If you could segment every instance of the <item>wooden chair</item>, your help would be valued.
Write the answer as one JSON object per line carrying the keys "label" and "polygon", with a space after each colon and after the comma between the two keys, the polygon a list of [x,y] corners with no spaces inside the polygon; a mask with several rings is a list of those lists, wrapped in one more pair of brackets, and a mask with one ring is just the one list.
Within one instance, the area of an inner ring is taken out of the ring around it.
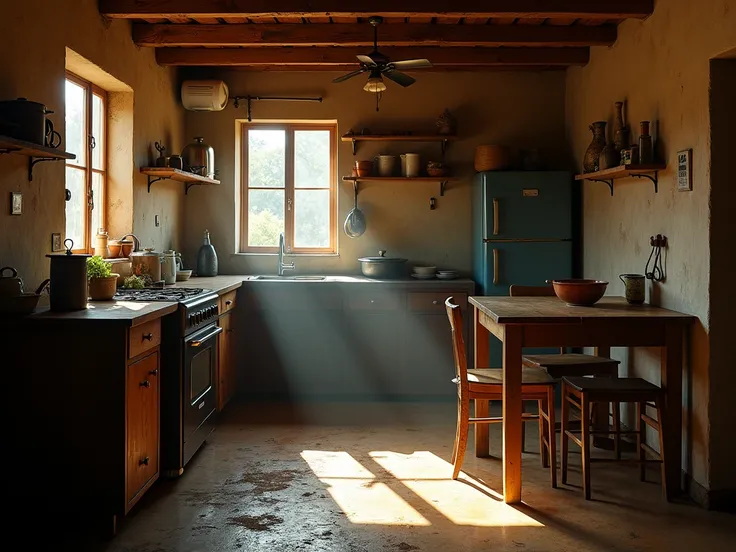
{"label": "wooden chair", "polygon": [[[522,361],[524,365],[544,370],[551,376],[559,381],[563,376],[580,377],[587,376],[613,378],[617,378],[619,361],[610,358],[584,354],[566,353],[563,346],[558,354],[523,355]],[[530,286],[510,285],[510,297],[546,297],[555,296],[553,286]],[[612,405],[613,434],[619,430],[620,413],[618,403]],[[620,459],[620,438],[614,437],[614,448],[616,457]]]}
{"label": "wooden chair", "polygon": [[[470,400],[503,401],[503,369],[467,369],[466,353],[463,335],[461,307],[452,303],[453,298],[449,297],[445,302],[447,312],[452,332],[455,369],[456,377],[451,381],[457,385],[458,401],[457,426],[452,455],[453,472],[452,479],[457,479],[463,462],[468,440],[469,424],[499,423],[504,421],[502,417],[475,418],[470,416]],[[522,421],[539,420],[540,452],[543,467],[550,467],[552,487],[557,487],[556,442],[555,436],[554,401],[555,380],[543,371],[527,367],[522,367],[522,401],[537,401],[539,414],[522,414]]]}
{"label": "wooden chair", "polygon": [[[590,462],[617,461],[621,459],[590,459],[590,436],[597,433],[611,433],[606,430],[591,430],[588,417],[581,415],[588,411],[592,403],[601,402],[612,402],[616,404],[631,402],[636,403],[637,418],[635,430],[626,431],[616,430],[617,435],[628,434],[635,434],[637,438],[638,459],[633,460],[640,464],[640,480],[645,481],[645,462],[657,462],[661,464],[662,487],[665,498],[667,497],[662,423],[662,406],[664,399],[664,394],[661,388],[640,378],[603,378],[563,377],[561,418],[562,422],[561,459],[562,483],[567,483],[567,469],[568,437],[581,447],[582,455],[583,488],[586,501],[591,499],[590,476]],[[656,430],[659,436],[659,454],[645,443],[645,427],[642,422]],[[569,414],[570,404],[580,409],[582,424],[580,431],[569,428]],[[657,410],[657,419],[652,418],[646,414],[646,407],[650,403]],[[647,460],[646,456],[647,452],[654,456],[655,460]],[[578,440],[576,433],[582,434]]]}

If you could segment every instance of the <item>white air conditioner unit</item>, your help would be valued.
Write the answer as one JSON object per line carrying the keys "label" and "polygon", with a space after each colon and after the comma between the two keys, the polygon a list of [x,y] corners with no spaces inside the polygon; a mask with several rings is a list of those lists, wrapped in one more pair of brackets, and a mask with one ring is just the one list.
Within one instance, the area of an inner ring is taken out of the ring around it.
{"label": "white air conditioner unit", "polygon": [[224,109],[228,101],[228,87],[223,81],[215,80],[191,80],[182,82],[181,91],[181,95],[182,103],[185,109],[193,111],[220,111]]}

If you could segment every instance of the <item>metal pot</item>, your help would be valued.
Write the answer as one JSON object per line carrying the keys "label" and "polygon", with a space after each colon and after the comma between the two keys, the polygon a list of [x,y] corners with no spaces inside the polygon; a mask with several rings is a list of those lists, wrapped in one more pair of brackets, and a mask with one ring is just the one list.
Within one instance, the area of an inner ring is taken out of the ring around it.
{"label": "metal pot", "polygon": [[161,265],[163,258],[160,253],[155,252],[152,248],[146,248],[142,251],[132,252],[130,258],[132,265],[132,273],[135,275],[146,275],[150,276],[153,282],[157,282],[161,280]]}
{"label": "metal pot", "polygon": [[360,261],[362,274],[367,277],[379,279],[393,279],[405,277],[405,264],[408,259],[385,257],[386,251],[380,249],[378,257],[364,257],[357,259]]}
{"label": "metal pot", "polygon": [[0,123],[2,123],[3,133],[10,137],[42,145],[46,145],[47,128],[46,115],[54,112],[47,109],[45,105],[37,102],[29,101],[25,98],[18,98],[17,100],[0,101]]}
{"label": "metal pot", "polygon": [[[19,296],[23,294],[24,289],[22,280],[15,269],[11,267],[0,268],[0,297],[8,297]],[[7,276],[3,275],[6,271],[10,271],[11,275]]]}
{"label": "metal pot", "polygon": [[215,169],[214,162],[214,151],[212,147],[204,143],[204,137],[195,137],[194,142],[189,144],[183,149],[182,154],[184,169],[199,175],[214,178]]}

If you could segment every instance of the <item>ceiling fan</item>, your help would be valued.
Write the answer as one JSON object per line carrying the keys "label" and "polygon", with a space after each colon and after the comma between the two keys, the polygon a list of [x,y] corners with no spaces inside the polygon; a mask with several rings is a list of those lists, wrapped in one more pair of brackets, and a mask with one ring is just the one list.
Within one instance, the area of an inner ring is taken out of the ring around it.
{"label": "ceiling fan", "polygon": [[369,77],[364,87],[366,91],[378,94],[387,89],[382,77],[385,76],[403,87],[408,87],[417,81],[413,78],[399,71],[398,69],[410,70],[433,67],[427,59],[417,59],[398,61],[392,61],[386,56],[377,50],[378,32],[378,26],[383,22],[383,18],[379,16],[371,16],[368,21],[374,28],[374,44],[373,51],[366,55],[357,55],[360,65],[359,69],[334,79],[332,83],[339,83],[369,71]]}

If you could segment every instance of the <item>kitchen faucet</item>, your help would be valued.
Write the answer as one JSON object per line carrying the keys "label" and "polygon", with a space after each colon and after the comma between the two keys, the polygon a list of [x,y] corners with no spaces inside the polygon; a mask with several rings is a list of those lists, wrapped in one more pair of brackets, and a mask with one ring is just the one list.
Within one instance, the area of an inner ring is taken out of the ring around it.
{"label": "kitchen faucet", "polygon": [[278,268],[278,276],[284,276],[284,270],[295,270],[295,262],[288,263],[284,263],[283,258],[286,253],[285,250],[285,241],[284,234],[280,232],[279,239]]}

